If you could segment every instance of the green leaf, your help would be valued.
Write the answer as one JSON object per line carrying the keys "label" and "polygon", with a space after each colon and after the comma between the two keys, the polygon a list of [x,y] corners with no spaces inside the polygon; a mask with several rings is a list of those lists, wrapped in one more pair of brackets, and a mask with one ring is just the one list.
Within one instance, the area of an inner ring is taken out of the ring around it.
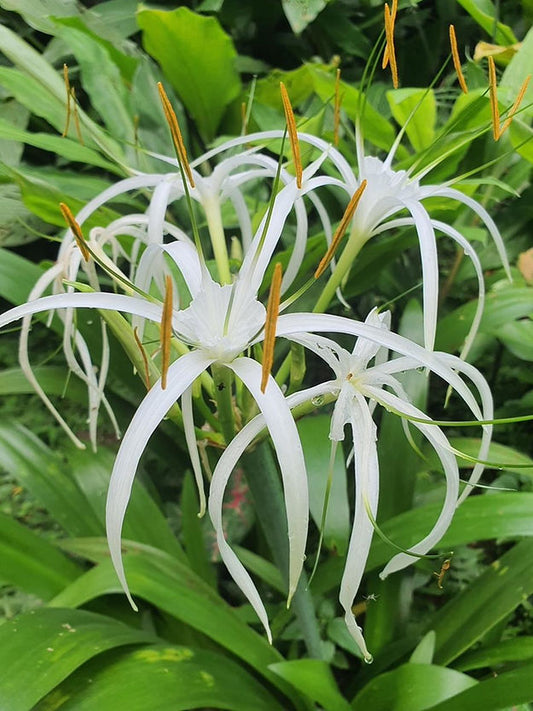
{"label": "green leaf", "polygon": [[[282,660],[275,648],[269,645],[267,640],[247,626],[213,589],[186,566],[162,552],[145,546],[131,546],[123,540],[124,558],[126,575],[131,592],[203,633],[247,663],[278,686],[280,682],[275,675],[268,671],[268,665]],[[123,593],[110,561],[106,560],[75,581],[51,602],[52,606],[69,607],[79,606],[95,598],[112,593]]]}
{"label": "green leaf", "polygon": [[437,110],[435,96],[433,90],[405,88],[387,92],[386,96],[393,116],[401,127],[406,127],[406,133],[415,151],[421,151],[430,146],[434,141]]}
{"label": "green leaf", "polygon": [[0,456],[4,468],[14,475],[22,487],[28,489],[32,495],[68,533],[75,536],[92,535],[102,535],[103,527],[91,509],[88,501],[76,483],[66,472],[60,455],[51,450],[35,436],[21,425],[0,424]]}
{"label": "green leaf", "polygon": [[282,6],[286,17],[294,33],[299,34],[310,24],[327,5],[327,0],[282,0]]}
{"label": "green leaf", "polygon": [[[186,561],[186,556],[159,508],[138,480],[134,483],[124,523],[123,537],[156,547],[184,562]],[[101,446],[97,452],[81,451],[72,448],[67,451],[67,460],[74,479],[85,495],[103,529],[105,525],[105,504],[107,491],[115,457],[114,453]]]}
{"label": "green leaf", "polygon": [[36,281],[43,274],[42,269],[32,262],[8,250],[0,249],[0,296],[13,304],[20,304],[26,301],[28,296]]}
{"label": "green leaf", "polygon": [[3,581],[8,582],[27,592],[35,595],[45,600],[51,599],[81,574],[80,568],[70,560],[60,551],[40,536],[6,515],[0,513],[0,568]]}
{"label": "green leaf", "polygon": [[[36,366],[33,371],[39,382],[47,394],[63,396],[69,400],[84,404],[87,404],[87,388],[79,379],[70,378],[67,385],[68,374],[64,366]],[[35,391],[20,368],[11,368],[0,371],[0,395],[25,394],[33,394]]]}
{"label": "green leaf", "polygon": [[496,14],[496,10],[491,0],[458,0],[459,3],[485,31],[488,35],[492,37],[497,44],[506,45],[514,44],[518,41],[510,27],[502,23],[495,20]]}
{"label": "green leaf", "polygon": [[34,215],[24,206],[18,186],[11,184],[0,185],[0,244],[4,246],[16,246],[28,243],[35,240],[48,230],[49,226]]}
{"label": "green leaf", "polygon": [[[307,417],[297,423],[305,458],[309,485],[310,511],[316,525],[320,530],[329,472],[330,448],[329,432],[331,419],[329,415],[319,415],[312,417]],[[336,549],[341,556],[345,554],[351,530],[346,479],[346,471],[342,449],[338,446],[336,454],[333,471],[333,476],[326,519],[324,529],[324,542],[327,547]]]}
{"label": "green leaf", "polygon": [[410,663],[401,666],[393,671],[380,675],[367,684],[354,700],[352,707],[353,711],[406,711],[424,711],[434,704],[453,696],[477,683],[473,678],[454,670],[429,664],[414,664]]}
{"label": "green leaf", "polygon": [[[466,500],[456,511],[451,525],[439,544],[440,549],[451,549],[455,546],[489,539],[510,539],[526,536],[533,536],[533,519],[531,515],[533,504],[533,493],[523,492],[509,492],[472,497]],[[405,512],[383,524],[382,528],[386,535],[401,546],[407,547],[422,539],[435,523],[441,508],[440,504],[421,507]],[[382,566],[391,558],[395,551],[380,539],[375,538],[367,563],[367,570]]]}
{"label": "green leaf", "polygon": [[517,704],[532,702],[533,696],[533,665],[530,664],[498,675],[494,678],[483,681],[474,687],[466,690],[449,700],[427,709],[427,711],[510,711],[511,707],[515,708]]}
{"label": "green leaf", "polygon": [[282,707],[266,689],[239,665],[221,655],[208,651],[181,646],[155,644],[130,651],[115,651],[94,659],[76,672],[54,692],[37,707],[35,711],[52,711],[56,709],[76,711],[114,711],[121,708],[130,711],[187,711],[198,708],[209,709],[221,708],[236,711],[282,711]]}
{"label": "green leaf", "polygon": [[533,321],[528,319],[522,319],[520,320],[503,324],[497,333],[499,340],[518,358],[528,361],[533,361]]}
{"label": "green leaf", "polygon": [[[533,459],[527,455],[512,448],[495,442],[491,442],[487,458],[491,468],[533,477]],[[451,446],[468,457],[474,459],[478,457],[481,439],[473,437],[453,437],[449,439]],[[440,465],[434,452],[424,449],[424,454],[427,458],[428,466],[436,471],[440,471]],[[459,457],[457,457],[459,467],[472,469],[474,465],[473,461]]]}
{"label": "green leaf", "polygon": [[327,711],[350,711],[350,706],[339,691],[329,665],[322,661],[313,659],[303,659],[272,664],[268,667],[275,673],[316,702]]}
{"label": "green leaf", "polygon": [[436,638],[435,632],[431,629],[422,639],[412,653],[409,662],[415,664],[431,664],[433,660]]}
{"label": "green leaf", "polygon": [[436,614],[428,628],[435,630],[437,637],[435,659],[438,663],[447,664],[462,654],[519,605],[524,602],[533,591],[533,548],[530,541],[525,540],[519,543],[497,560],[479,577],[462,592],[451,600]]}
{"label": "green leaf", "polygon": [[[531,68],[533,65],[533,28],[531,28],[522,42],[519,50],[506,68],[501,78],[498,90],[498,94],[503,96],[509,104],[512,104],[524,82],[531,73]],[[533,100],[533,87],[529,85],[525,95],[521,104],[521,108],[526,116],[530,115],[532,111],[531,103]]]}
{"label": "green leaf", "polygon": [[35,133],[27,131],[13,125],[4,119],[0,119],[0,138],[18,141],[44,150],[53,152],[67,160],[96,166],[112,172],[118,172],[116,165],[102,158],[98,152],[66,137],[52,135],[44,133]]}
{"label": "green leaf", "polygon": [[512,662],[521,662],[533,660],[533,636],[528,636],[524,637],[518,637],[502,641],[497,644],[489,646],[483,646],[462,656],[453,666],[461,671],[466,670],[479,669],[487,667],[490,668],[495,666]]}
{"label": "green leaf", "polygon": [[195,481],[191,473],[187,472],[183,481],[182,495],[181,499],[182,531],[183,539],[186,552],[186,557],[192,570],[211,586],[216,587],[214,568],[210,563],[208,557],[203,522],[198,516],[199,508],[199,502],[198,493]]}
{"label": "green leaf", "polygon": [[143,643],[153,640],[153,636],[130,628],[112,619],[86,611],[44,608],[26,613],[0,626],[0,699],[9,704],[9,711],[30,711],[39,700],[78,667],[95,655],[118,646]]}
{"label": "green leaf", "polygon": [[143,41],[146,51],[157,60],[188,111],[206,142],[213,139],[228,104],[239,95],[241,88],[240,80],[234,65],[237,55],[231,39],[222,29],[215,17],[203,17],[183,7],[170,12],[142,9],[137,14],[138,22],[143,34]]}

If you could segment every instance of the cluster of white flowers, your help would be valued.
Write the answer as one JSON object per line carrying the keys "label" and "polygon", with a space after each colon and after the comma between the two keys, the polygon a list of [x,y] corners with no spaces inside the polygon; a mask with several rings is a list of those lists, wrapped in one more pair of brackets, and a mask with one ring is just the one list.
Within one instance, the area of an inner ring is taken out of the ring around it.
{"label": "cluster of white flowers", "polygon": [[[121,554],[121,530],[139,460],[153,432],[177,400],[181,403],[186,440],[204,508],[203,478],[196,443],[192,401],[193,383],[212,367],[227,369],[248,389],[257,406],[255,414],[227,444],[215,468],[209,488],[208,508],[224,563],[252,605],[270,637],[268,616],[254,582],[226,541],[222,523],[223,499],[228,480],[241,455],[266,427],[275,448],[284,488],[289,544],[289,600],[294,593],[304,564],[309,513],[305,463],[292,409],[325,394],[334,397],[330,434],[333,444],[344,439],[347,424],[353,441],[355,492],[353,527],[339,594],[347,625],[365,658],[371,658],[352,611],[370,547],[378,505],[379,472],[373,411],[378,404],[412,421],[440,458],[446,481],[446,497],[434,529],[408,552],[395,555],[383,571],[383,576],[403,568],[434,547],[448,527],[461,496],[456,459],[443,431],[410,402],[396,375],[420,367],[437,375],[457,393],[476,420],[485,421],[493,419],[491,392],[481,374],[459,357],[434,351],[438,292],[436,229],[454,239],[472,259],[480,284],[479,310],[464,349],[469,347],[478,324],[483,302],[483,280],[479,260],[469,243],[455,228],[430,217],[422,202],[431,195],[454,199],[470,207],[485,224],[507,266],[503,243],[494,222],[479,204],[449,186],[421,186],[419,179],[391,168],[392,154],[384,161],[363,155],[362,139],[358,139],[358,176],[338,150],[314,136],[298,134],[317,156],[304,171],[300,183],[272,157],[248,146],[284,137],[281,131],[268,131],[228,141],[191,164],[195,184],[187,188],[179,171],[135,175],[116,184],[91,201],[75,218],[80,227],[110,200],[135,190],[151,194],[147,211],[122,217],[89,232],[85,245],[90,257],[86,261],[70,228],[64,236],[57,263],[40,278],[27,303],[0,316],[0,327],[23,318],[20,352],[21,365],[50,409],[75,442],[80,444],[35,380],[28,361],[28,337],[33,314],[58,311],[64,323],[64,351],[69,368],[88,385],[91,440],[96,444],[96,422],[101,403],[113,415],[104,394],[109,355],[105,329],[98,372],[72,316],[76,308],[115,310],[129,314],[142,333],[144,321],[161,324],[166,284],[173,284],[172,334],[181,349],[162,379],[154,383],[139,406],[121,442],[110,481],[107,504],[107,529],[110,552],[120,581],[130,600]],[[289,223],[293,251],[285,270],[280,292],[287,293],[301,269],[306,250],[309,206],[313,209],[329,244],[333,238],[331,219],[320,196],[322,187],[334,186],[351,197],[365,179],[367,183],[347,233],[346,245],[335,265],[314,313],[282,313],[277,317],[276,336],[299,344],[321,358],[331,372],[324,383],[287,395],[271,375],[263,388],[264,373],[252,347],[264,341],[267,312],[260,298],[261,287]],[[389,313],[373,310],[364,322],[324,312],[361,246],[382,231],[413,225],[419,238],[423,283],[425,348],[391,331]],[[167,218],[167,210],[188,193],[208,230],[217,279],[212,277],[198,244]],[[255,231],[246,189],[266,181],[274,195]],[[230,267],[222,209],[231,209],[243,257],[238,271]],[[125,294],[101,290],[97,266],[103,267]],[[484,424],[478,460],[486,459],[492,427]],[[330,337],[335,333],[356,339],[351,353]],[[92,291],[80,294],[74,284],[81,269]],[[461,497],[479,480],[483,465],[477,464]],[[217,159],[217,165],[208,176],[196,168]],[[185,283],[189,299],[180,305],[178,294]],[[177,165],[171,158],[160,157],[162,161]],[[120,237],[129,237],[127,250]]]}

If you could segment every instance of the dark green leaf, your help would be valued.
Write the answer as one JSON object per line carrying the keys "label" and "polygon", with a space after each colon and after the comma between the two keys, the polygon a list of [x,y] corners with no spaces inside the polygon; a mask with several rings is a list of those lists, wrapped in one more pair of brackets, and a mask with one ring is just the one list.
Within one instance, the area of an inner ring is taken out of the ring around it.
{"label": "dark green leaf", "polygon": [[303,659],[272,664],[269,668],[300,691],[318,703],[327,711],[349,711],[350,706],[339,692],[330,668],[325,662],[313,659]]}
{"label": "dark green leaf", "polygon": [[39,700],[78,667],[92,657],[106,650],[119,646],[150,642],[154,637],[144,632],[134,630],[110,618],[84,611],[45,608],[26,613],[0,626],[0,698],[3,708],[10,711],[31,711]]}

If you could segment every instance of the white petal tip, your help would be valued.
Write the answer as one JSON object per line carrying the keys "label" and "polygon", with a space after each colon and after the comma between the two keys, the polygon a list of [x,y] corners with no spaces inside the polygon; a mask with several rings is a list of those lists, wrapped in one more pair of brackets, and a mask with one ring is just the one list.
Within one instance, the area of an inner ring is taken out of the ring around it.
{"label": "white petal tip", "polygon": [[126,593],[127,597],[127,598],[134,612],[139,612],[138,606],[136,604],[133,600],[129,592]]}
{"label": "white petal tip", "polygon": [[374,659],[372,655],[371,654],[367,652],[363,657],[364,661],[366,664],[370,664],[373,663]]}

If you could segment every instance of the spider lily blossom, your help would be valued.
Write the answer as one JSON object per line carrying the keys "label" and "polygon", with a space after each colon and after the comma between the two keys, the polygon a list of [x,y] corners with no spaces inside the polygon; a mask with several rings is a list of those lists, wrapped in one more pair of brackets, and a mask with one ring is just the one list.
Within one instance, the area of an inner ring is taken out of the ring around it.
{"label": "spider lily blossom", "polygon": [[[345,425],[350,425],[353,442],[355,473],[355,514],[339,598],[344,609],[347,627],[367,660],[371,659],[362,632],[355,619],[352,609],[364,570],[372,538],[378,503],[379,483],[379,468],[376,443],[377,431],[371,414],[378,404],[408,420],[421,432],[434,449],[442,465],[446,481],[446,495],[442,510],[433,528],[422,540],[407,551],[395,555],[382,572],[382,578],[404,568],[436,545],[450,524],[455,508],[465,497],[481,476],[484,465],[477,463],[466,488],[460,497],[458,467],[451,447],[442,431],[411,403],[395,375],[409,370],[426,368],[439,376],[456,391],[477,420],[490,420],[494,414],[490,390],[482,375],[471,365],[454,356],[442,353],[434,353],[388,330],[388,315],[372,311],[364,323],[326,314],[282,314],[278,320],[277,335],[302,345],[323,359],[335,373],[334,378],[314,387],[289,396],[286,401],[291,409],[322,395],[334,395],[336,399],[331,421],[330,438],[335,442],[343,441]],[[228,479],[240,456],[265,426],[265,419],[260,414],[238,433],[223,453],[214,471],[210,489],[209,508],[222,558],[236,581],[245,593],[264,624],[266,612],[253,582],[225,539],[222,521],[222,506]],[[350,334],[359,337],[352,352],[347,351],[332,340],[310,331]],[[491,425],[484,425],[478,458],[483,461],[487,456],[492,430]],[[475,385],[480,402],[476,398],[459,374],[464,374]],[[388,350],[393,351],[399,356],[388,361]]]}
{"label": "spider lily blossom", "polygon": [[[167,209],[185,196],[185,188],[175,159],[164,156],[155,156],[173,172],[134,175],[112,185],[85,205],[74,219],[81,228],[101,208],[113,201],[134,192],[144,191],[150,194],[148,207],[144,213],[138,212],[119,217],[105,226],[92,227],[87,236],[87,246],[103,265],[108,265],[111,274],[122,276],[120,287],[129,281],[139,290],[163,295],[167,276],[173,278],[163,258],[163,244],[177,242],[193,243],[185,231],[167,219]],[[252,140],[264,142],[284,135],[281,130],[228,141],[190,164],[195,187],[189,190],[190,198],[202,208],[221,283],[232,282],[221,211],[224,204],[229,202],[233,209],[244,251],[248,251],[254,239],[251,219],[245,198],[246,186],[259,180],[275,180],[279,167],[277,161],[253,148],[233,153]],[[87,384],[89,401],[89,428],[92,445],[96,447],[97,421],[100,405],[105,406],[118,434],[118,427],[104,394],[109,359],[106,326],[102,323],[102,351],[99,368],[96,368],[86,343],[76,327],[72,308],[58,311],[63,324],[63,350],[69,369]],[[305,173],[307,183],[301,191],[294,184],[294,177],[282,168],[279,172],[280,191],[274,225],[278,239],[284,223],[293,211],[295,219],[295,248],[285,271],[282,287],[285,291],[296,275],[305,253],[308,225],[307,213],[302,197],[307,194],[317,211],[326,233],[331,235],[331,226],[322,202],[314,193],[313,176],[326,154]],[[72,230],[68,229],[63,237],[56,263],[41,276],[28,296],[31,301],[38,299],[51,289],[53,294],[73,293],[75,287],[63,283],[79,281],[80,272],[93,290],[100,291],[98,273],[92,259],[86,260],[75,240]],[[42,388],[32,370],[28,350],[31,314],[23,319],[19,347],[19,359],[23,372],[55,418],[78,447],[85,447],[70,429]],[[225,154],[230,154],[218,163],[208,176],[200,172],[197,168]],[[143,319],[135,315],[134,320],[142,337]],[[127,250],[123,241],[124,236],[131,239]],[[126,265],[124,275],[118,265]]]}

